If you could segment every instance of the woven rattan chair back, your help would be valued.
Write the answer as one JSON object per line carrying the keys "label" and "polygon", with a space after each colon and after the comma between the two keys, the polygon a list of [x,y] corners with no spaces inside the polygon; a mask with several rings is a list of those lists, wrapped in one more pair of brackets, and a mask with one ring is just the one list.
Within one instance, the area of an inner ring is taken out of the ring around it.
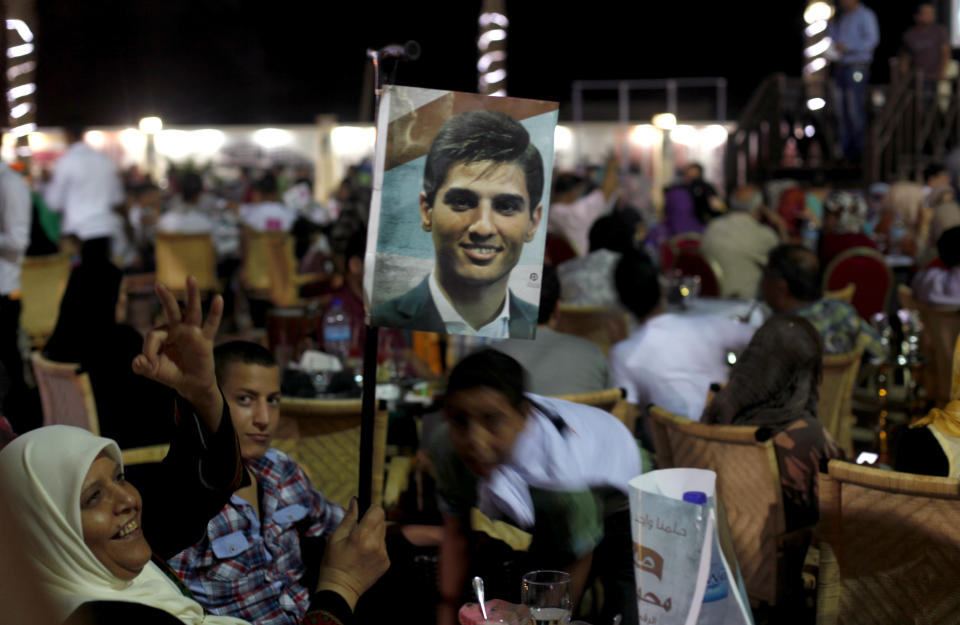
{"label": "woven rattan chair back", "polygon": [[708,469],[717,473],[717,490],[726,510],[735,550],[748,595],[752,602],[761,602],[773,605],[777,603],[779,592],[778,569],[780,565],[779,546],[785,527],[779,471],[772,441],[757,442],[755,427],[706,425],[676,416],[655,406],[650,409],[651,428],[660,469],[682,467]]}
{"label": "woven rattan chair back", "polygon": [[817,625],[885,623],[938,624],[956,622],[960,609],[960,480],[916,475],[876,469],[836,460],[829,463],[829,474],[820,474],[820,577],[818,582]]}

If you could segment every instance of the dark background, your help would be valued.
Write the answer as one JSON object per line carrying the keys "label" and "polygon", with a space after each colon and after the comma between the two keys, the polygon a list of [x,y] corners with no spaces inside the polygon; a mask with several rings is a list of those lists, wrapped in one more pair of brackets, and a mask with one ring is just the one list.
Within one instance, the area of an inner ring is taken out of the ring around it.
{"label": "dark background", "polygon": [[[128,125],[149,114],[160,114],[166,124],[311,123],[319,113],[334,113],[343,121],[369,120],[362,108],[366,49],[416,39],[423,47],[419,61],[399,65],[397,84],[467,91],[476,91],[476,40],[480,0],[405,2],[309,2],[229,0],[38,0],[38,123],[42,126],[58,125],[71,116],[90,124]],[[523,0],[508,0],[508,93],[513,96],[561,101],[561,119],[569,119],[571,82],[576,79],[626,79],[724,75],[729,81],[729,117],[735,118],[756,84],[773,71],[799,76],[802,56],[803,0],[748,0],[739,2],[703,0],[644,0],[630,3],[599,0],[571,5]],[[882,42],[875,56],[874,83],[888,79],[887,58],[897,53],[901,32],[911,24],[915,4],[908,0],[868,1],[880,18]],[[591,94],[593,117],[615,116],[615,95]],[[707,90],[683,95],[706,98],[713,95]]]}

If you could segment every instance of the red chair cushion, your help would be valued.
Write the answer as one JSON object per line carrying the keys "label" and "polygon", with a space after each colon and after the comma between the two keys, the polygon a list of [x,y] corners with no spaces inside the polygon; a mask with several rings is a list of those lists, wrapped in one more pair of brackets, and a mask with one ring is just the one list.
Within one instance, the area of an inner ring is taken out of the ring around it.
{"label": "red chair cushion", "polygon": [[720,296],[719,282],[711,266],[698,252],[694,251],[682,250],[675,260],[674,268],[679,270],[683,275],[688,276],[696,275],[700,277],[700,294],[704,296]]}
{"label": "red chair cushion", "polygon": [[828,290],[839,290],[851,283],[855,284],[856,288],[852,304],[863,319],[870,320],[874,314],[885,311],[886,298],[891,287],[891,276],[884,262],[878,258],[857,255],[846,258],[835,265],[828,277],[826,286]]}

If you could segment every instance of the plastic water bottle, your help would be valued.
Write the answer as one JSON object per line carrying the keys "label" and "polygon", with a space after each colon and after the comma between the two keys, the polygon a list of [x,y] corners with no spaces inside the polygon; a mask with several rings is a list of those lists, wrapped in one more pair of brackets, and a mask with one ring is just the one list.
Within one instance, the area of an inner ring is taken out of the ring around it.
{"label": "plastic water bottle", "polygon": [[[700,614],[697,625],[722,625],[725,621],[727,604],[726,600],[729,594],[729,582],[719,548],[718,542],[712,535],[705,538],[711,541],[712,549],[708,581]],[[700,491],[688,491],[683,494],[683,501],[700,505],[706,505],[707,497],[705,493]]]}
{"label": "plastic water bottle", "polygon": [[903,241],[906,235],[906,227],[901,215],[897,214],[889,232],[889,238],[890,244],[888,252],[891,254],[897,255],[902,253],[903,249]]}
{"label": "plastic water bottle", "polygon": [[817,249],[817,245],[820,234],[816,227],[811,220],[804,220],[801,231],[803,244],[806,248],[815,252]]}
{"label": "plastic water bottle", "polygon": [[327,353],[337,356],[346,369],[350,354],[351,334],[351,323],[349,317],[343,307],[341,299],[335,299],[325,314],[323,335],[324,343],[324,349]]}

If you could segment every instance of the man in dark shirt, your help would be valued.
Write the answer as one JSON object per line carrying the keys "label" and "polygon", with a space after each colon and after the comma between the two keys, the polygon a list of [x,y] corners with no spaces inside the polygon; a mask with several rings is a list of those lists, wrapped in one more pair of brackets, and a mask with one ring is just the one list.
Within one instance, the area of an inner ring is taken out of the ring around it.
{"label": "man in dark shirt", "polygon": [[901,68],[905,70],[910,69],[920,71],[928,84],[943,78],[946,67],[950,59],[950,47],[946,27],[936,23],[936,12],[933,4],[927,2],[918,5],[917,11],[914,17],[916,23],[904,33],[902,43]]}

